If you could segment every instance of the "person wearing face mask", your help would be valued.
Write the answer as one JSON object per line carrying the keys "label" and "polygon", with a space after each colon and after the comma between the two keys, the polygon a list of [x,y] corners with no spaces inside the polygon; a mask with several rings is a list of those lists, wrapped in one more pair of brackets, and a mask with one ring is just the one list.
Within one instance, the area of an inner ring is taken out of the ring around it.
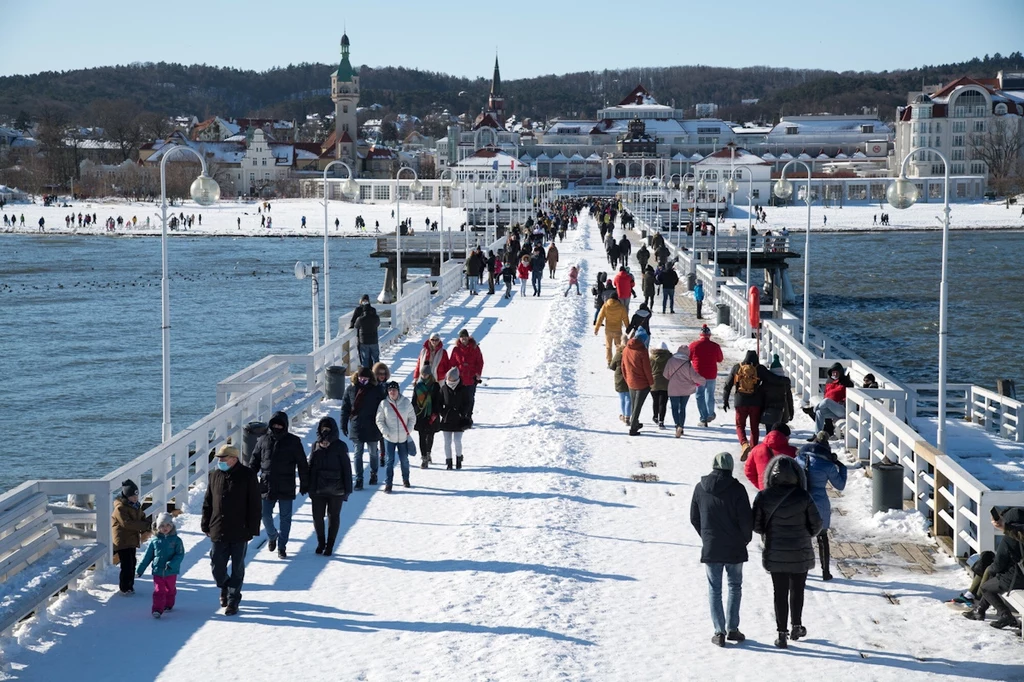
{"label": "person wearing face mask", "polygon": [[[231,445],[222,445],[216,453],[216,466],[210,474],[202,508],[201,530],[210,538],[212,546],[210,555],[213,577],[220,591],[220,606],[226,607],[225,615],[235,615],[238,611],[245,570],[245,559],[248,542],[260,533],[261,503],[259,485],[256,473],[248,467],[239,465],[239,450]],[[231,563],[231,571],[229,576],[227,566],[229,559]]]}
{"label": "person wearing face mask", "polygon": [[463,385],[458,367],[453,367],[447,374],[440,392],[440,429],[444,435],[444,442],[446,461],[446,470],[453,469],[452,446],[454,440],[456,460],[456,469],[461,469],[463,461],[462,440],[463,431],[472,425],[470,396],[468,387]]}
{"label": "person wearing face mask", "polygon": [[[259,474],[260,489],[263,500],[263,524],[267,531],[269,552],[277,551],[279,559],[287,558],[286,546],[289,539],[293,506],[295,496],[295,481],[297,472],[299,479],[299,495],[305,495],[308,488],[308,466],[302,441],[295,435],[288,432],[288,418],[286,413],[278,411],[270,418],[268,432],[259,438],[253,450],[250,467]],[[273,513],[275,505],[280,511],[280,531],[275,527]]]}
{"label": "person wearing face mask", "polygon": [[[331,557],[335,545],[340,525],[340,514],[343,504],[353,489],[351,463],[345,443],[340,440],[338,425],[332,417],[326,416],[319,421],[317,430],[318,438],[312,449],[309,460],[310,495],[314,527],[318,541],[315,554]],[[324,520],[325,513],[328,517],[328,529],[325,537]]]}

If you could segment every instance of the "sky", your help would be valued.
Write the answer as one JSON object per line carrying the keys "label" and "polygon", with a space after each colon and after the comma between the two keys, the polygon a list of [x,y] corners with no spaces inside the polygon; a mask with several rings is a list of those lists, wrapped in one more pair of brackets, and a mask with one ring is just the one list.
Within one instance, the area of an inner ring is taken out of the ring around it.
{"label": "sky", "polygon": [[[406,67],[470,77],[490,77],[496,50],[500,58],[503,79],[606,69],[697,64],[732,67],[757,66],[880,71],[951,62],[1024,49],[1024,0],[819,0],[813,3],[733,0],[723,7],[683,0],[645,0],[641,3],[594,0],[546,4],[428,2],[404,0],[356,3],[349,0],[310,0],[294,5],[280,0],[208,1],[172,10],[168,4],[151,0],[0,0],[6,39],[0,54],[0,76],[141,62],[201,63],[261,71],[300,62],[334,63],[338,58],[340,34],[347,29],[355,65]],[[201,7],[202,18],[189,25],[187,7]],[[500,5],[531,8],[506,12]]]}

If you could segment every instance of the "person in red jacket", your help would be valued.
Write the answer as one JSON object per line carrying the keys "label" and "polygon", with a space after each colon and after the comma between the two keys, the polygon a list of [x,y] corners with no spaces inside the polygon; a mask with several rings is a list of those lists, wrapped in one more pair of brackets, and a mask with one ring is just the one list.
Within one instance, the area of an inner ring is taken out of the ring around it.
{"label": "person in red jacket", "polygon": [[531,273],[530,258],[528,255],[524,255],[520,261],[516,268],[516,275],[520,282],[520,295],[526,295],[526,288],[530,278]]}
{"label": "person in red jacket", "polygon": [[450,367],[458,368],[462,385],[467,388],[468,396],[468,417],[472,417],[473,409],[475,405],[475,394],[477,385],[481,383],[484,363],[481,351],[475,339],[471,337],[467,329],[462,329],[459,333],[458,339],[450,355]]}
{"label": "person in red jacket", "polygon": [[619,271],[613,279],[613,283],[620,302],[625,308],[628,314],[633,289],[635,282],[633,277],[625,266],[620,266]]}
{"label": "person in red jacket", "polygon": [[636,436],[643,425],[639,421],[642,406],[654,383],[654,379],[647,347],[650,338],[642,327],[636,330],[634,337],[628,341],[622,353],[621,372],[628,387],[632,405],[629,436]]}
{"label": "person in red jacket", "polygon": [[[828,374],[829,378],[824,386],[824,399],[820,401],[814,409],[804,408],[806,412],[815,419],[816,433],[825,430],[832,434],[832,429],[827,428],[826,422],[831,422],[837,419],[844,419],[846,415],[845,403],[846,395],[846,388],[855,386],[853,382],[845,371],[841,363],[836,362],[829,369]],[[813,434],[808,443],[814,440]]]}
{"label": "person in red jacket", "polygon": [[432,377],[444,377],[451,365],[447,350],[444,348],[442,340],[439,334],[435,332],[424,343],[414,370],[414,381],[418,380],[423,368],[428,366]]}
{"label": "person in red jacket", "polygon": [[707,325],[702,325],[699,339],[691,343],[689,347],[691,361],[698,374],[705,379],[705,383],[696,390],[695,397],[699,414],[699,423],[705,427],[716,418],[715,407],[715,391],[718,366],[724,359],[721,347],[711,340],[711,331]]}
{"label": "person in red jacket", "polygon": [[744,474],[759,491],[764,489],[763,475],[769,461],[776,455],[785,455],[791,457],[796,457],[797,449],[789,444],[789,437],[791,432],[788,426],[784,424],[776,424],[761,443],[752,448],[744,465]]}

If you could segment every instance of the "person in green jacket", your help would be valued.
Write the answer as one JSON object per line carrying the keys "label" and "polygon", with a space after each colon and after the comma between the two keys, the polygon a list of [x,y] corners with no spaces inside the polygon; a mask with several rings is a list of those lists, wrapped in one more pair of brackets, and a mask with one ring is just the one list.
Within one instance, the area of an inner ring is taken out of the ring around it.
{"label": "person in green jacket", "polygon": [[152,612],[153,618],[160,618],[165,611],[171,611],[175,603],[176,591],[176,580],[185,553],[183,543],[177,535],[173,516],[165,512],[156,517],[157,533],[150,542],[142,561],[138,566],[137,575],[141,577],[152,563],[153,584]]}

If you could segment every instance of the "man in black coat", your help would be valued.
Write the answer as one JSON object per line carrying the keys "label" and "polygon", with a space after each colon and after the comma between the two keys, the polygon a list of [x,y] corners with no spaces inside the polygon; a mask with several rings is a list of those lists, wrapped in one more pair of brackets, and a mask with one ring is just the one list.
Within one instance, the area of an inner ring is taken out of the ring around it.
{"label": "man in black coat", "polygon": [[363,449],[368,451],[371,470],[369,484],[376,485],[379,465],[379,453],[378,444],[382,436],[376,425],[375,418],[379,405],[386,397],[386,392],[382,383],[376,381],[370,368],[362,368],[352,377],[350,386],[346,388],[340,412],[341,430],[353,444],[353,458],[355,470],[354,490],[363,490]]}
{"label": "man in black coat", "polygon": [[[201,529],[212,541],[211,560],[213,577],[220,590],[220,605],[226,608],[225,615],[234,615],[238,610],[245,570],[245,556],[249,540],[259,534],[261,508],[259,487],[256,475],[251,469],[239,465],[239,450],[233,446],[225,445],[218,450],[216,457],[216,467],[210,474],[202,509]],[[229,577],[227,570],[229,558],[231,562],[231,572]]]}
{"label": "man in black coat", "polygon": [[546,257],[541,247],[536,247],[530,260],[531,280],[534,296],[540,296],[544,269],[546,265]]}
{"label": "man in black coat", "polygon": [[350,323],[350,329],[357,329],[357,346],[361,367],[372,367],[379,359],[379,338],[378,331],[380,324],[380,319],[378,313],[372,306],[368,295],[364,294],[360,301],[360,305],[354,310]]}
{"label": "man in black coat", "polygon": [[[278,411],[270,418],[268,432],[259,438],[252,453],[250,467],[259,474],[263,523],[267,531],[269,551],[277,550],[279,558],[287,558],[286,547],[290,532],[293,504],[296,495],[295,488],[296,471],[299,477],[299,494],[305,495],[309,484],[308,467],[304,448],[300,438],[288,432],[288,417],[286,413]],[[280,513],[280,531],[275,527],[273,513],[276,503]]]}
{"label": "man in black coat", "polygon": [[[709,587],[712,620],[716,631],[711,642],[725,647],[725,639],[740,642],[746,638],[738,629],[742,586],[742,564],[748,560],[747,545],[752,537],[752,514],[748,494],[743,485],[732,476],[733,458],[729,452],[721,452],[715,456],[712,473],[702,478],[694,490],[690,513],[691,524],[701,537],[702,543],[701,562],[705,564]],[[728,617],[724,612],[722,604],[722,571],[727,573],[728,589]]]}
{"label": "man in black coat", "polygon": [[1002,530],[1004,534],[995,553],[993,561],[986,571],[988,577],[980,586],[981,598],[975,608],[965,613],[965,617],[974,620],[984,620],[986,608],[990,605],[995,607],[999,617],[990,625],[995,628],[1015,627],[1017,622],[1010,609],[1000,595],[1024,587],[1024,547],[1019,540],[1020,533],[1012,529],[1020,528],[1020,524],[1024,523],[1024,508],[1011,508],[1000,513],[993,511],[992,525],[998,530]]}
{"label": "man in black coat", "polygon": [[469,253],[469,255],[466,260],[467,287],[470,295],[477,295],[477,288],[484,263],[483,255],[478,247]]}

